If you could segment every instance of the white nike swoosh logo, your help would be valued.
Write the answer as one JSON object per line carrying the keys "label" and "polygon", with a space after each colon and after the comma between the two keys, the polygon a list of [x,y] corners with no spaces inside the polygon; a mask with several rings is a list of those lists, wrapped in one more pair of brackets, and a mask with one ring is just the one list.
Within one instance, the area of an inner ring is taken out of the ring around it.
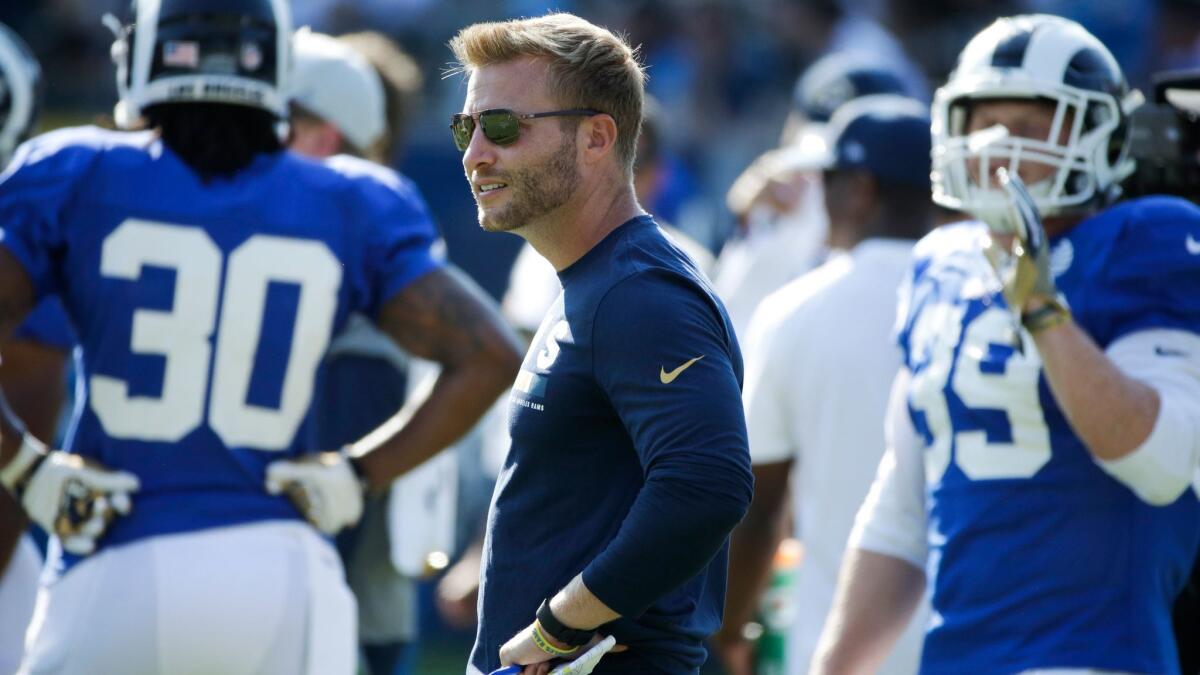
{"label": "white nike swoosh logo", "polygon": [[1200,255],[1200,241],[1195,240],[1191,234],[1189,234],[1185,242],[1187,251],[1192,255]]}

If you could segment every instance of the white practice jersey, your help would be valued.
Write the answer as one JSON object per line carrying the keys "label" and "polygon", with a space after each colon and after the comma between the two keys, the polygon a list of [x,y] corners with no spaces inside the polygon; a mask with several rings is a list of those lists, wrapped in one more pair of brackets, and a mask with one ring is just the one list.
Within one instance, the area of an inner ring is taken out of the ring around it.
{"label": "white practice jersey", "polygon": [[[843,552],[857,511],[870,486],[884,448],[883,423],[891,383],[902,357],[890,339],[898,290],[907,266],[913,242],[876,239],[863,242],[849,254],[838,253],[822,266],[781,288],[761,303],[751,322],[745,349],[747,364],[744,396],[752,459],[756,465],[794,460],[792,474],[795,521],[806,552],[797,577],[797,615],[788,646],[789,673],[805,673],[832,602]],[[923,606],[880,673],[910,674],[916,671],[926,610]]]}

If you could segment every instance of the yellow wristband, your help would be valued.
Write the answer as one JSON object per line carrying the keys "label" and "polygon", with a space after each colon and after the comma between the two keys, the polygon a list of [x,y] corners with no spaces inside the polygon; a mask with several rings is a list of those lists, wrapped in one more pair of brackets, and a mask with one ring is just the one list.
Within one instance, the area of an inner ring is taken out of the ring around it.
{"label": "yellow wristband", "polygon": [[1048,303],[1037,309],[1022,315],[1021,319],[1024,326],[1032,335],[1065,323],[1070,317],[1070,311],[1064,306],[1056,301]]}
{"label": "yellow wristband", "polygon": [[545,652],[553,656],[560,657],[568,656],[573,654],[579,650],[578,646],[568,650],[563,650],[558,648],[551,644],[543,633],[540,624],[535,621],[533,625],[532,635],[536,646]]}

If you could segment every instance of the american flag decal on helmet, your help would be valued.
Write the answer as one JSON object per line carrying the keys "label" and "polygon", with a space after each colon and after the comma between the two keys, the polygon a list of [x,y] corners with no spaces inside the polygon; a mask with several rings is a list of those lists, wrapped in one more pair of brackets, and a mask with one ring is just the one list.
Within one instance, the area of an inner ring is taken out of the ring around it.
{"label": "american flag decal on helmet", "polygon": [[199,65],[200,51],[199,44],[194,41],[185,41],[174,40],[163,43],[162,62],[165,66],[181,68],[195,68]]}

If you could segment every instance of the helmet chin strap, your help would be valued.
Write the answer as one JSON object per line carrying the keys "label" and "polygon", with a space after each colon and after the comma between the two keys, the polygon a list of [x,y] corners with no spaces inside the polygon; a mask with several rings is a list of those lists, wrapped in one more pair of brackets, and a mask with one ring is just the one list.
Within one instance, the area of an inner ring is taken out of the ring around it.
{"label": "helmet chin strap", "polygon": [[133,126],[140,116],[140,111],[130,102],[129,75],[130,46],[123,26],[118,18],[111,13],[106,13],[102,18],[102,24],[114,34],[114,41],[110,49],[110,56],[116,67],[116,82],[118,94],[118,100],[114,107],[113,113],[115,122],[119,128],[127,129]]}

